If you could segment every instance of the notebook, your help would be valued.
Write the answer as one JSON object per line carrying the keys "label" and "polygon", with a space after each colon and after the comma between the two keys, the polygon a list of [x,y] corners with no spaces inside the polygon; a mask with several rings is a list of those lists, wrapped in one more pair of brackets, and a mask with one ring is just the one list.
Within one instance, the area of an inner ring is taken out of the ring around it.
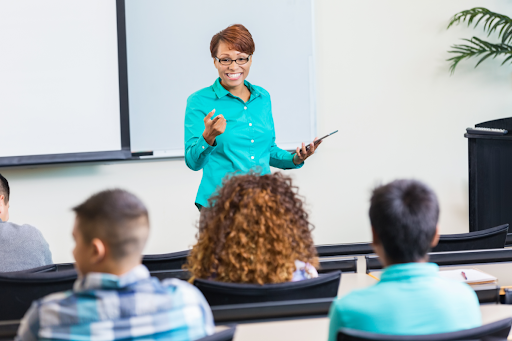
{"label": "notebook", "polygon": [[[466,283],[470,285],[474,285],[492,283],[496,282],[497,278],[493,276],[479,270],[475,268],[464,268],[466,269],[440,270],[439,275],[444,278],[458,281]],[[372,272],[368,273],[369,276],[379,281],[382,273],[381,271],[377,272]]]}
{"label": "notebook", "polygon": [[496,282],[497,278],[493,276],[479,270],[475,268],[464,268],[466,269],[442,270],[439,271],[439,275],[444,278],[458,281],[466,283],[472,285],[488,283]]}

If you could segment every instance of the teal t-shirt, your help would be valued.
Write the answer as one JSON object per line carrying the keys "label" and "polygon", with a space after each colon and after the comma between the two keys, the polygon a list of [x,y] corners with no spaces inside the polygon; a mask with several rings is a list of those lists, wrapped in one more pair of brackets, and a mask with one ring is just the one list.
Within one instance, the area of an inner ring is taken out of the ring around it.
{"label": "teal t-shirt", "polygon": [[[222,86],[219,77],[213,85],[196,92],[188,98],[185,117],[185,161],[188,167],[194,171],[203,170],[203,174],[196,199],[196,204],[203,206],[208,206],[208,199],[222,183],[223,178],[230,173],[239,172],[247,172],[252,169],[261,172],[262,175],[270,173],[270,166],[282,169],[291,169],[300,168],[303,164],[297,165],[293,164],[293,154],[277,147],[275,140],[275,132],[269,93],[261,87],[255,86],[245,80],[245,84],[251,93],[250,99],[246,102],[238,97],[234,96]],[[225,132],[217,137],[215,146],[211,146],[205,141],[202,135],[205,128],[204,119],[213,109],[217,109],[213,118],[222,113],[227,122]]]}
{"label": "teal t-shirt", "polygon": [[438,274],[438,265],[431,263],[407,263],[389,266],[384,271],[379,282],[371,287],[354,291],[334,302],[330,309],[329,341],[335,341],[338,329],[342,327],[384,334],[407,335],[419,335],[450,332],[477,327],[481,325],[481,316],[478,299],[473,289],[464,283],[441,278]]}

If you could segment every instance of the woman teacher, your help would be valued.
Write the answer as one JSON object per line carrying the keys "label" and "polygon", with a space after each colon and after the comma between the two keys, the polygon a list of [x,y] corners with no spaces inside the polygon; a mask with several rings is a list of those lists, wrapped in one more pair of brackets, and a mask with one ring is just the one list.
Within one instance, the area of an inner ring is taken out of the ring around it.
{"label": "woman teacher", "polygon": [[259,167],[262,175],[270,173],[270,166],[282,169],[294,169],[302,167],[305,160],[315,152],[315,146],[312,142],[308,151],[304,143],[292,154],[277,147],[275,143],[275,134],[270,95],[267,91],[246,81],[252,62],[252,57],[255,47],[251,34],[243,25],[233,25],[214,35],[211,41],[210,49],[214,64],[218,71],[219,77],[212,86],[197,91],[188,98],[185,119],[185,161],[188,167],[195,171],[203,169],[203,174],[195,202],[197,208],[207,207],[209,198],[222,183],[223,178],[228,174],[238,171],[246,172]]}

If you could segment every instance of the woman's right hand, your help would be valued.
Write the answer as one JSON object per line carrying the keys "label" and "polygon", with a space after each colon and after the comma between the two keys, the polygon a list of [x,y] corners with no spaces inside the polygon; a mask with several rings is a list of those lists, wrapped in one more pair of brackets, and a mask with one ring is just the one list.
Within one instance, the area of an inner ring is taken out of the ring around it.
{"label": "woman's right hand", "polygon": [[209,113],[204,119],[205,129],[203,133],[203,136],[205,140],[209,145],[213,146],[215,142],[215,138],[225,132],[226,124],[226,119],[221,115],[216,116],[214,119],[211,119],[215,112],[215,109]]}

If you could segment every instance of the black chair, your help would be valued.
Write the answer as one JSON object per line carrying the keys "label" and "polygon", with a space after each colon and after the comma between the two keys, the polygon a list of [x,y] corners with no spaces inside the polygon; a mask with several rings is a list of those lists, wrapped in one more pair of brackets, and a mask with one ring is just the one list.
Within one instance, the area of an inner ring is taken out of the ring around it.
{"label": "black chair", "polygon": [[188,281],[191,277],[191,273],[186,270],[178,269],[174,269],[172,270],[158,270],[150,271],[150,275],[157,278],[162,281],[163,280],[170,278],[176,278],[181,280]]}
{"label": "black chair", "polygon": [[29,308],[32,302],[49,294],[72,289],[73,283],[77,278],[77,274],[75,270],[68,270],[68,271],[33,273],[16,272],[8,273],[0,273],[0,300],[1,304],[0,315],[0,321],[21,319]]}
{"label": "black chair", "polygon": [[147,255],[143,256],[142,264],[146,266],[150,271],[157,270],[175,270],[182,269],[182,267],[186,262],[187,258],[190,253],[189,249],[184,251],[182,251],[165,254]]}
{"label": "black chair", "polygon": [[460,234],[441,235],[438,245],[432,249],[432,252],[459,251],[470,250],[476,250],[491,249],[504,248],[506,242],[509,224],[506,224],[483,230]]}
{"label": "black chair", "polygon": [[327,257],[319,258],[319,262],[318,273],[325,273],[339,270],[343,272],[357,272],[357,257],[338,257]]}
{"label": "black chair", "polygon": [[354,255],[369,254],[374,253],[371,243],[354,243],[350,244],[339,244],[319,245],[315,246],[317,253],[319,257],[334,256],[349,256]]}
{"label": "black chair", "polygon": [[236,326],[234,326],[229,328],[211,335],[209,336],[204,337],[197,340],[195,341],[232,341],[236,330]]}
{"label": "black chair", "polygon": [[337,336],[337,341],[392,341],[429,341],[474,340],[491,341],[506,340],[509,334],[512,324],[512,318],[507,318],[502,320],[478,327],[460,331],[446,333],[425,335],[398,335],[380,334],[345,328],[340,329]]}
{"label": "black chair", "polygon": [[210,280],[204,280],[198,279],[194,281],[194,285],[202,292],[208,302],[212,306],[262,302],[294,300],[335,297],[337,294],[341,278],[341,272],[337,271],[331,273],[321,274],[316,278],[293,282],[274,284],[259,285],[255,284],[247,284],[227,283]]}
{"label": "black chair", "polygon": [[13,272],[8,272],[13,274],[18,273],[37,273],[58,272],[71,270],[74,270],[74,263],[61,263],[59,264],[52,264],[39,267]]}

